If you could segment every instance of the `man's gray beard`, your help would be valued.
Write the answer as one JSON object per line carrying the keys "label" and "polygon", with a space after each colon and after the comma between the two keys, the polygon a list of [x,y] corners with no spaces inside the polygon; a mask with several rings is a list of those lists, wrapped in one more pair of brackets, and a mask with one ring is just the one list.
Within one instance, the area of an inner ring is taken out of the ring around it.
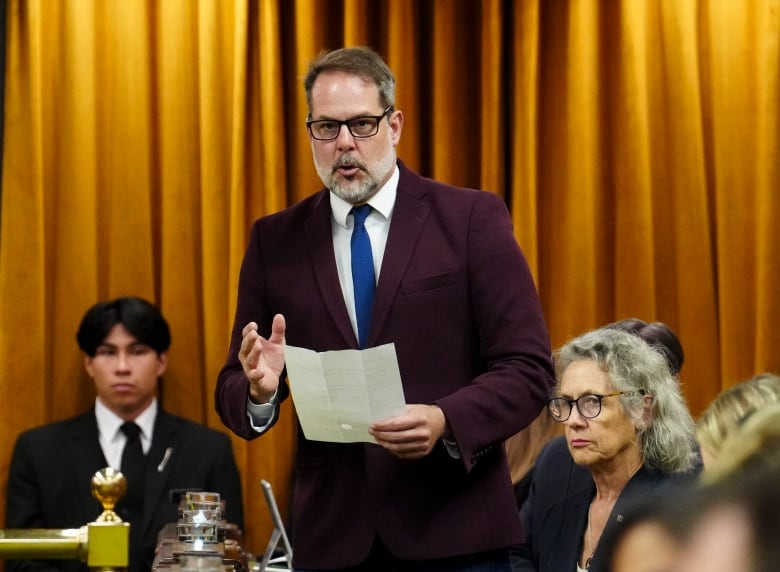
{"label": "man's gray beard", "polygon": [[327,188],[338,197],[351,204],[359,204],[364,202],[374,194],[378,187],[377,181],[366,172],[367,178],[361,181],[354,180],[352,181],[345,181],[346,184],[339,182],[335,174],[331,174],[324,182]]}
{"label": "man's gray beard", "polygon": [[330,168],[322,168],[318,165],[314,165],[324,185],[339,198],[353,205],[364,203],[379,189],[379,180],[374,174],[378,172],[389,173],[395,166],[397,158],[393,155],[388,155],[375,165],[371,172],[362,166],[360,168],[365,177],[360,181],[356,179],[352,181],[339,180],[338,174]]}

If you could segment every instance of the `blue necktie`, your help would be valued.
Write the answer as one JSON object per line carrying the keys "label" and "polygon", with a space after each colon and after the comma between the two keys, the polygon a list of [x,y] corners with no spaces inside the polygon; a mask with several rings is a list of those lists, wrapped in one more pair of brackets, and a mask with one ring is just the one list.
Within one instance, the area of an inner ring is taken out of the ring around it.
{"label": "blue necktie", "polygon": [[366,347],[371,324],[371,320],[376,287],[374,267],[370,239],[364,225],[365,220],[371,211],[371,207],[367,204],[352,209],[354,224],[351,239],[351,254],[352,274],[359,345],[361,349]]}

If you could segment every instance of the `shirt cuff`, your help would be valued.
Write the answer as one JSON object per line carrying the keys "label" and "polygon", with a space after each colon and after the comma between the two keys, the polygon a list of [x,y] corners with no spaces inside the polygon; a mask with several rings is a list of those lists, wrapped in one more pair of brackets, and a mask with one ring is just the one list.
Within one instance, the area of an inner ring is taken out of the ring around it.
{"label": "shirt cuff", "polygon": [[251,427],[258,432],[262,432],[268,429],[274,415],[277,406],[278,392],[278,387],[267,403],[259,404],[254,403],[251,399],[247,398],[247,413]]}
{"label": "shirt cuff", "polygon": [[452,441],[442,438],[442,441],[446,448],[450,456],[454,459],[460,459],[461,455],[456,442]]}

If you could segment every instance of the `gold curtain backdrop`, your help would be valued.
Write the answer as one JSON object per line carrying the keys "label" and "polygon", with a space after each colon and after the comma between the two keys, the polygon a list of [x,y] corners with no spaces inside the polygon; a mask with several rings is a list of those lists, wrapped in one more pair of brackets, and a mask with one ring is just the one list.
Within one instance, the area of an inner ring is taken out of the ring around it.
{"label": "gold curtain backdrop", "polygon": [[[540,292],[554,347],[588,329],[628,316],[667,322],[679,333],[687,355],[681,381],[695,415],[722,389],[763,370],[780,371],[780,258],[773,223],[780,219],[780,0],[121,0],[8,0],[5,116],[0,243],[0,490],[3,495],[14,436],[24,429],[72,415],[91,406],[94,393],[73,336],[84,310],[98,300],[132,293],[158,302],[173,329],[170,367],[163,380],[164,406],[170,411],[224,430],[212,407],[215,378],[225,356],[236,296],[237,277],[251,221],[281,209],[319,189],[304,125],[307,110],[301,83],[308,61],[323,49],[367,43],[384,55],[398,76],[398,105],[407,117],[399,154],[413,169],[446,182],[493,191],[506,198]],[[287,515],[295,440],[294,411],[288,403],[281,422],[269,435],[249,443],[233,438],[244,485],[247,548],[262,552],[272,528],[258,483],[262,477],[272,482]]]}

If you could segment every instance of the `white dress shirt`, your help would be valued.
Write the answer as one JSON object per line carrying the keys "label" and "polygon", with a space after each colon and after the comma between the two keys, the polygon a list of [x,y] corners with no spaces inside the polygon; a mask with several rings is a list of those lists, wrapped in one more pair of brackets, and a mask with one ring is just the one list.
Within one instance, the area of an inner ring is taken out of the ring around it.
{"label": "white dress shirt", "polygon": [[[120,469],[122,454],[127,438],[120,428],[125,421],[106,407],[99,398],[96,398],[95,409],[99,435],[99,441],[108,465],[116,470]],[[134,420],[141,430],[140,435],[141,443],[144,454],[147,454],[151,446],[154,424],[158,409],[158,404],[155,398],[152,403]]]}
{"label": "white dress shirt", "polygon": [[[341,288],[354,332],[357,337],[357,326],[351,264],[351,237],[355,219],[350,212],[353,206],[330,192],[330,198],[332,217],[332,239]],[[373,209],[366,219],[365,224],[371,243],[375,277],[378,283],[385,248],[388,236],[392,214],[396,199],[399,174],[397,166],[390,179],[368,202]]]}

